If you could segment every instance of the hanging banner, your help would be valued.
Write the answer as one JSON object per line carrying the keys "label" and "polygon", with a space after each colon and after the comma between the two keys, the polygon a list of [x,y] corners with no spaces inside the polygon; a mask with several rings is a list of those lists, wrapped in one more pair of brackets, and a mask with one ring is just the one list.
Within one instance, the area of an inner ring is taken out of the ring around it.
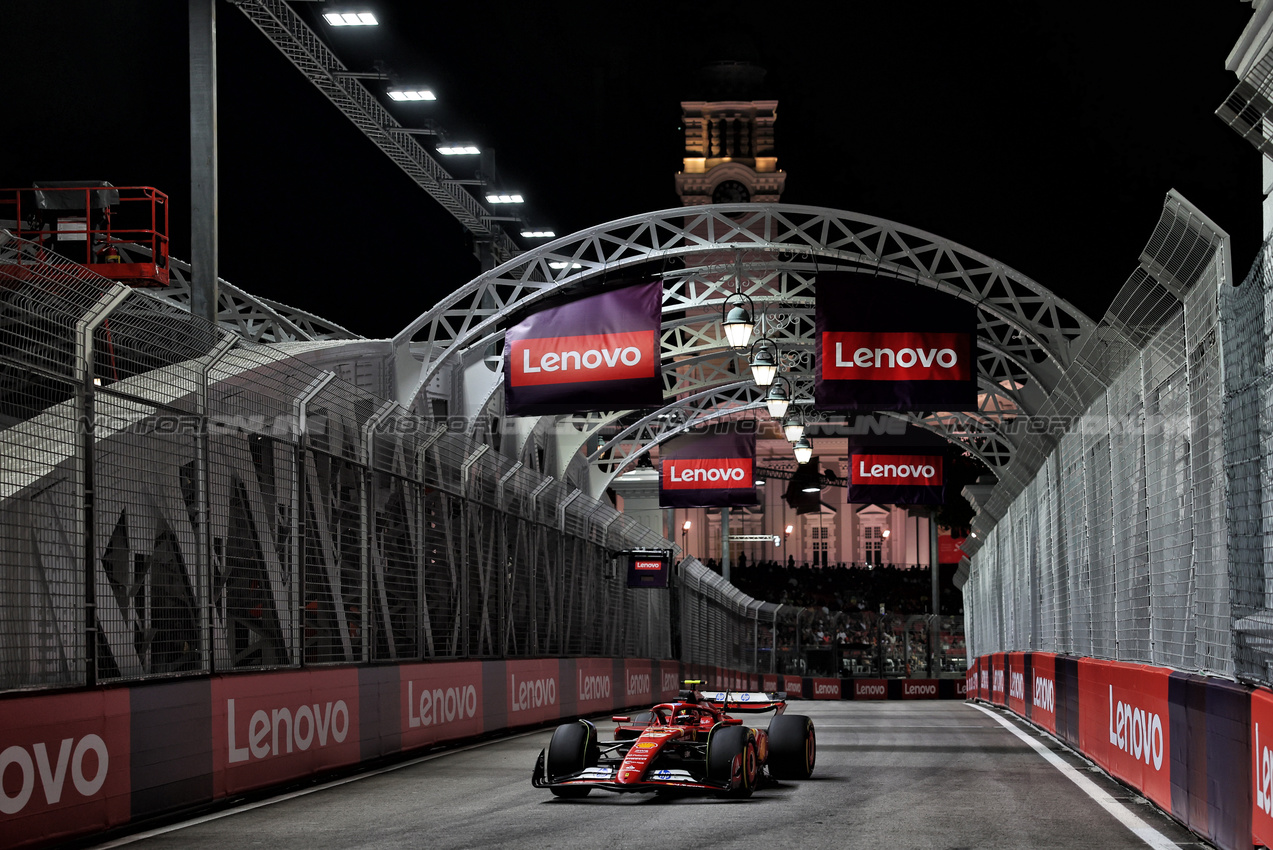
{"label": "hanging banner", "polygon": [[976,411],[977,407],[976,358],[977,323],[976,306],[940,292],[903,281],[854,272],[835,271],[818,274],[816,295],[815,404],[819,409]]}
{"label": "hanging banner", "polygon": [[660,507],[727,507],[756,505],[758,501],[755,491],[754,472],[756,442],[754,433],[730,432],[689,435],[668,441],[660,451]]}
{"label": "hanging banner", "polygon": [[851,448],[849,456],[849,471],[846,501],[851,504],[896,504],[940,505],[944,503],[943,455],[930,453],[904,453],[898,450]]}
{"label": "hanging banner", "polygon": [[510,328],[505,335],[504,356],[505,412],[510,415],[538,415],[660,407],[664,401],[660,366],[661,282],[657,281],[598,294],[537,312]]}

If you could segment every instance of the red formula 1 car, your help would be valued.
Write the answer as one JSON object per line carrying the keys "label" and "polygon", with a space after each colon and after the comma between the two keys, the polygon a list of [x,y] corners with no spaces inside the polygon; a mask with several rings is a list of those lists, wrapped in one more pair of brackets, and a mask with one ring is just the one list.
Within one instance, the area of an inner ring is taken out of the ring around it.
{"label": "red formula 1 car", "polygon": [[[729,797],[749,797],[767,775],[773,779],[807,779],[812,775],[816,753],[814,725],[808,717],[784,714],[787,706],[784,693],[682,690],[676,701],[658,704],[648,711],[612,718],[617,724],[612,742],[600,742],[596,726],[585,719],[557,727],[546,750],[540,752],[531,783],[560,797],[584,797],[594,788],[620,792],[683,792],[712,793]],[[753,713],[775,711],[767,729],[749,727],[726,712]]]}

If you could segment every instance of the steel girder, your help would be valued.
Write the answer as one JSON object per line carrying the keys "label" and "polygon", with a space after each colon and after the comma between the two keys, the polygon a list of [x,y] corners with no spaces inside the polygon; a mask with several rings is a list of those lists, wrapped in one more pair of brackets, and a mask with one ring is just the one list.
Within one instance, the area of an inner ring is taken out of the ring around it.
{"label": "steel girder", "polygon": [[518,255],[520,249],[497,223],[496,218],[422,147],[408,128],[403,127],[359,80],[351,76],[349,70],[295,12],[282,0],[231,0],[239,9],[271,42],[275,47],[377,147],[479,240],[489,243],[497,263]]}
{"label": "steel girder", "polygon": [[[1016,442],[1002,430],[1001,422],[1038,411],[1095,327],[1092,320],[1033,281],[984,256],[934,236],[879,219],[838,211],[802,207],[734,205],[663,211],[608,224],[555,241],[483,275],[416,320],[395,338],[395,357],[407,357],[407,342],[423,342],[429,354],[413,397],[403,402],[417,406],[422,390],[446,362],[498,343],[514,315],[551,293],[600,290],[606,283],[659,276],[664,284],[661,348],[666,406],[642,418],[625,439],[662,439],[703,418],[715,403],[749,410],[764,403],[759,391],[747,389],[745,358],[728,347],[719,321],[722,302],[734,290],[741,265],[742,287],[765,317],[766,330],[788,358],[788,377],[799,378],[812,367],[815,284],[819,272],[831,267],[872,271],[884,285],[925,285],[975,303],[978,309],[980,411],[898,416],[959,443],[994,469],[1009,464]],[[554,424],[573,428],[569,441],[576,448],[633,416],[628,410],[553,419]],[[619,451],[605,440],[587,455],[606,481],[642,452]],[[498,381],[482,398],[478,409],[484,414],[497,413]]]}
{"label": "steel girder", "polygon": [[[725,417],[751,415],[764,410],[763,394],[748,378],[716,386],[677,401],[626,424],[587,455],[587,460],[603,473],[606,486],[628,466],[653,447],[682,432]],[[942,412],[920,416],[897,412],[881,413],[932,432],[952,442],[957,442],[992,469],[1004,466],[1011,461],[1016,445],[1011,435],[1004,433],[1001,424],[1017,415],[1013,400],[997,386],[986,386],[983,381],[979,412],[973,413]],[[803,376],[796,383],[797,392],[808,393],[812,385],[811,377]],[[809,424],[816,424],[825,417],[810,417]]]}
{"label": "steel girder", "polygon": [[[428,343],[415,389],[403,401],[413,406],[440,366],[468,347],[498,336],[511,315],[554,293],[596,291],[626,275],[665,279],[664,310],[704,308],[715,312],[732,289],[737,259],[749,274],[745,290],[751,297],[782,301],[813,296],[818,261],[876,272],[885,286],[890,279],[931,287],[979,305],[982,338],[1034,367],[1044,381],[1053,382],[1070,363],[1075,349],[1093,332],[1096,324],[1079,310],[1020,273],[988,257],[931,234],[871,216],[816,207],[742,204],[670,209],[622,219],[567,236],[523,254],[474,279],[408,325],[394,339],[397,357],[408,357],[410,342]],[[813,261],[814,275],[782,273],[788,267]]]}
{"label": "steel girder", "polygon": [[[218,324],[245,340],[263,343],[346,339],[362,339],[360,335],[309,312],[250,294],[222,278],[218,278]],[[175,305],[188,312],[191,299],[191,265],[184,260],[169,257],[170,283],[164,287],[137,287],[138,291],[158,300]],[[134,244],[123,244],[118,246],[126,262],[132,262],[139,258],[150,259],[153,255],[149,248]]]}

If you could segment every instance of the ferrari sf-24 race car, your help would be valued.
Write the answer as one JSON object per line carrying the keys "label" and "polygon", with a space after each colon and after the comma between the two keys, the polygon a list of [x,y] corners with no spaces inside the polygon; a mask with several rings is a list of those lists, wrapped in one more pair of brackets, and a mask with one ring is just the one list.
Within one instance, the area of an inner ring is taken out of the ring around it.
{"label": "ferrari sf-24 race car", "polygon": [[[596,725],[584,719],[556,728],[547,749],[540,752],[531,781],[536,788],[547,788],[558,797],[586,797],[594,787],[617,792],[677,792],[712,793],[727,797],[749,797],[767,776],[771,779],[807,779],[812,775],[816,754],[815,727],[807,716],[785,714],[786,693],[682,690],[676,701],[657,704],[648,711],[611,718],[617,724],[612,742],[600,742]],[[775,711],[766,730],[749,726],[726,712],[756,713]]]}

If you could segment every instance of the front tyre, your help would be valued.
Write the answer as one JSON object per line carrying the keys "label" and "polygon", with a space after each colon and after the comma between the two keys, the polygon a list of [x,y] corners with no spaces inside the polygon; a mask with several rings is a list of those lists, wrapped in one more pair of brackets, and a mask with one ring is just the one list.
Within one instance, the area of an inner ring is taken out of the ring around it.
{"label": "front tyre", "polygon": [[[545,772],[549,781],[574,774],[597,764],[599,756],[596,730],[593,725],[583,720],[575,723],[560,725],[554,732],[548,747],[545,762]],[[591,788],[584,786],[561,786],[549,788],[553,795],[564,798],[581,798],[589,795]]]}
{"label": "front tyre", "polygon": [[769,749],[768,763],[770,775],[775,779],[803,780],[811,777],[816,759],[816,739],[813,722],[807,716],[782,714],[773,718],[768,727]]}
{"label": "front tyre", "polygon": [[721,792],[722,796],[737,798],[750,797],[759,782],[760,769],[756,744],[754,736],[749,728],[739,726],[716,729],[710,734],[707,746],[707,775],[710,779],[730,782],[729,790]]}

